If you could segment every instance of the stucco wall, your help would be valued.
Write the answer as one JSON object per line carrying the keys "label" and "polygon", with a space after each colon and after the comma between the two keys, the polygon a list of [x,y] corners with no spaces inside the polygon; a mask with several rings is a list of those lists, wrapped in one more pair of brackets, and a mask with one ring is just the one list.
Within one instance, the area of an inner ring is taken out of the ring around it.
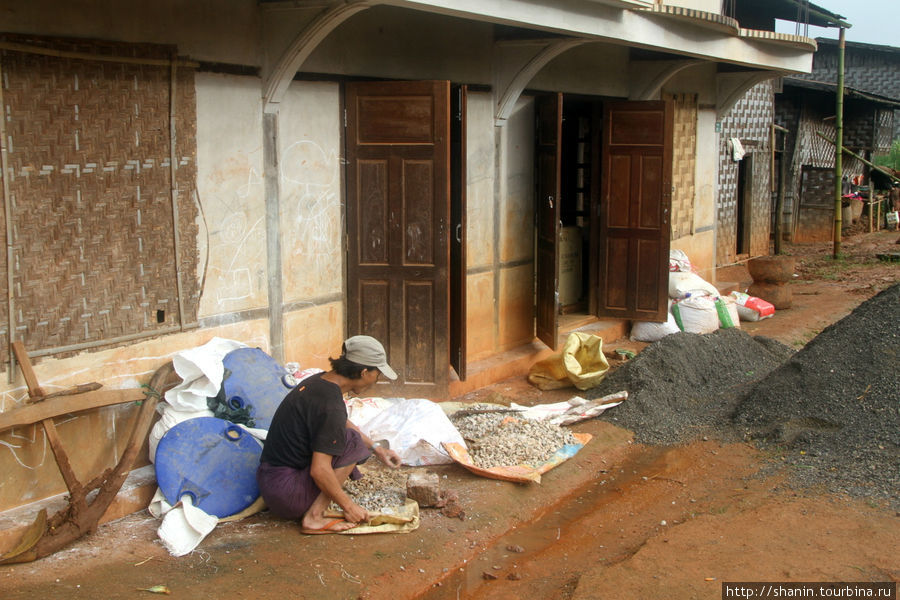
{"label": "stucco wall", "polygon": [[[474,93],[469,95],[467,142],[468,155],[467,218],[467,351],[469,363],[499,352],[533,340],[533,171],[534,117],[533,98],[521,98],[504,127],[496,130],[493,123],[494,102],[490,94]],[[496,156],[497,139],[500,145],[500,156]]]}
{"label": "stucco wall", "polygon": [[205,280],[200,306],[200,318],[265,307],[267,303],[267,290],[261,108],[259,79],[201,73],[196,76],[197,99],[198,191],[203,218],[197,243],[202,256],[200,278]]}
{"label": "stucco wall", "polygon": [[285,335],[285,359],[309,367],[328,368],[327,357],[338,355],[344,331],[343,296],[344,285],[343,260],[342,168],[340,91],[338,83],[294,82],[281,104],[279,114],[279,176],[281,217],[283,294],[288,325]]}

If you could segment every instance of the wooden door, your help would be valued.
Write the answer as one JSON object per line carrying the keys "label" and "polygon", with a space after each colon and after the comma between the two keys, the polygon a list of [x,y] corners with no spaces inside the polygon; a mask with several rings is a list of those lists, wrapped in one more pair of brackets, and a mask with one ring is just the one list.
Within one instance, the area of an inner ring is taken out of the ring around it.
{"label": "wooden door", "polygon": [[347,305],[349,334],[368,334],[382,341],[387,351],[389,362],[399,375],[396,383],[380,382],[377,395],[443,398],[448,392],[449,350],[449,197],[449,82],[368,82],[346,84],[346,118],[348,270]]}
{"label": "wooden door", "polygon": [[450,290],[450,363],[462,382],[466,379],[466,202],[467,173],[466,168],[466,141],[467,85],[457,85],[452,88],[451,99],[451,174],[450,187],[451,191]]}
{"label": "wooden door", "polygon": [[558,249],[560,214],[560,186],[562,103],[562,94],[538,97],[536,102],[537,122],[536,167],[536,292],[536,336],[552,349],[557,349],[558,327]]}
{"label": "wooden door", "polygon": [[612,102],[606,105],[602,136],[602,195],[599,207],[599,315],[627,319],[663,322],[667,316],[672,156],[672,104],[664,101]]}

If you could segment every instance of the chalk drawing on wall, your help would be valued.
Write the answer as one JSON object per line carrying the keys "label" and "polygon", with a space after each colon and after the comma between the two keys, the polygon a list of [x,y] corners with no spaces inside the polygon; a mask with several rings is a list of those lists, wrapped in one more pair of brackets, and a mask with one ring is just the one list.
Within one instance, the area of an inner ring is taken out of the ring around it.
{"label": "chalk drawing on wall", "polygon": [[260,201],[264,198],[264,180],[258,168],[252,166],[259,163],[255,156],[261,151],[256,151],[232,156],[222,162],[213,174],[213,180],[224,182],[243,182],[233,187],[218,188],[207,203],[211,222],[207,227],[207,244],[211,258],[207,268],[204,294],[212,293],[217,310],[248,308],[245,302],[266,287],[265,228],[265,217],[261,216],[251,221],[253,214],[259,214]]}
{"label": "chalk drawing on wall", "polygon": [[[340,285],[340,280],[333,275],[341,270],[339,186],[337,178],[339,171],[340,158],[336,152],[327,152],[315,141],[304,139],[289,144],[284,151],[281,163],[281,180],[283,196],[291,216],[289,225],[292,229],[289,239],[289,263],[317,279],[316,290],[309,293],[321,293],[326,289]],[[309,278],[303,278],[304,283],[310,283]]]}

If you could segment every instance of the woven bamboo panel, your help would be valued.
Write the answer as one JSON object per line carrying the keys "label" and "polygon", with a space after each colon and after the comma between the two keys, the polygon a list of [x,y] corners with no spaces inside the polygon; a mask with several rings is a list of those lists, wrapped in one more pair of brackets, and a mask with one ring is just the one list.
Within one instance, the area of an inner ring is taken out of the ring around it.
{"label": "woven bamboo panel", "polygon": [[896,112],[886,109],[878,109],[876,117],[876,129],[874,147],[874,152],[889,152],[892,144],[894,127],[895,127],[895,119],[900,112]]}
{"label": "woven bamboo panel", "polygon": [[[12,223],[13,289],[15,335],[32,351],[111,339],[173,327],[179,322],[170,167],[170,67],[53,57],[29,53],[4,51],[2,57],[4,106],[9,144],[9,184]],[[177,78],[175,112],[179,233],[185,243],[178,261],[187,277],[183,277],[185,322],[195,321],[198,295],[196,276],[196,208],[193,197],[196,175],[195,102],[192,70],[180,69]],[[26,43],[49,45],[61,50],[158,58],[168,56],[169,48],[27,39]],[[8,321],[8,305],[0,307],[4,326]],[[6,288],[5,264],[0,286]]]}
{"label": "woven bamboo panel", "polygon": [[[873,93],[890,98],[900,100],[900,52],[895,48],[876,49],[870,48],[861,48],[848,44],[845,50],[844,69],[845,73],[844,85],[859,90]],[[820,44],[818,51],[814,55],[812,73],[791,76],[794,77],[836,83],[838,61],[837,46],[830,44]],[[894,111],[891,139],[900,138],[900,111]]]}
{"label": "woven bamboo panel", "polygon": [[672,100],[674,105],[673,160],[673,182],[674,190],[671,209],[672,221],[672,238],[677,239],[691,233],[694,213],[698,97],[696,94],[678,94],[676,95],[666,95],[665,99]]}
{"label": "woven bamboo panel", "polygon": [[763,154],[768,154],[770,149],[770,127],[774,120],[774,89],[771,81],[766,81],[751,88],[723,119],[721,133],[719,137],[719,163],[717,215],[716,264],[723,265],[733,262],[737,253],[737,208],[738,165],[732,158],[729,138],[739,138],[747,151],[760,153],[761,157],[755,161],[752,177],[753,183],[751,238],[751,249],[762,247],[760,241],[764,235],[767,243],[769,232],[769,217],[760,222],[758,215],[768,214],[771,204],[768,177],[761,179],[766,161],[761,158]]}
{"label": "woven bamboo panel", "polygon": [[799,207],[793,239],[798,242],[831,241],[833,237],[835,185],[834,171],[832,169],[806,166],[802,169]]}
{"label": "woven bamboo panel", "polygon": [[752,173],[752,194],[750,210],[750,242],[749,255],[754,256],[768,255],[769,251],[769,244],[771,228],[772,201],[773,195],[771,191],[771,151],[757,152],[753,162]]}

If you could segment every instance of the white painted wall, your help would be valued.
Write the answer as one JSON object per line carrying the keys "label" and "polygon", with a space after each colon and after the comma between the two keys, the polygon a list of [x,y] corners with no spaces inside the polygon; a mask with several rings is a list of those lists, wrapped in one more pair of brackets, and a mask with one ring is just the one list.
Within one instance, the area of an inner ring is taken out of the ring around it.
{"label": "white painted wall", "polygon": [[197,275],[205,281],[199,309],[200,317],[265,307],[267,303],[267,284],[265,214],[263,175],[261,104],[258,78],[198,73],[196,77],[198,190],[203,220],[200,224],[198,244],[202,265],[207,262],[205,272]]}
{"label": "white painted wall", "polygon": [[495,130],[493,124],[493,96],[488,93],[468,93],[466,122],[467,178],[466,218],[467,222],[467,269],[478,268],[492,265],[495,245],[494,240],[495,208]]}
{"label": "white painted wall", "polygon": [[280,202],[282,235],[283,289],[285,303],[309,301],[321,296],[338,295],[342,292],[343,279],[341,171],[341,118],[339,85],[335,83],[294,82],[281,104],[278,117],[279,129]]}
{"label": "white painted wall", "polygon": [[629,51],[627,47],[595,42],[576,47],[566,52],[546,65],[527,86],[527,88],[623,98],[628,96],[628,83]]}
{"label": "white painted wall", "polygon": [[490,82],[490,59],[493,42],[493,29],[491,25],[389,7],[374,7],[357,14],[341,25],[312,53],[303,67],[303,71],[317,73],[333,73],[402,79],[448,79],[456,82],[485,84]]}
{"label": "white painted wall", "polygon": [[688,8],[712,13],[721,14],[722,12],[722,0],[664,0],[662,4],[670,6],[674,6]]}

